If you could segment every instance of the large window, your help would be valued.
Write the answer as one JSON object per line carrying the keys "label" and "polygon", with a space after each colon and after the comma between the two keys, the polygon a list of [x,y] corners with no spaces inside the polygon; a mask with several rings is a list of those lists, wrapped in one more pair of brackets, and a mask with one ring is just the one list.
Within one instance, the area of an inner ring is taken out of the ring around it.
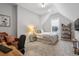
{"label": "large window", "polygon": [[53,19],[51,22],[51,32],[53,32],[58,33],[59,27],[59,19]]}

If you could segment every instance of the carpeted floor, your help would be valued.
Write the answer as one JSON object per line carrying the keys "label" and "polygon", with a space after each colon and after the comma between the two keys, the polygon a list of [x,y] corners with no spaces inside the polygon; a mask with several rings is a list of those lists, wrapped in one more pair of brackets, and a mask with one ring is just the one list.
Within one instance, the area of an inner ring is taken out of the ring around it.
{"label": "carpeted floor", "polygon": [[24,55],[27,56],[75,56],[73,50],[73,46],[72,42],[65,41],[59,40],[57,44],[55,45],[51,45],[45,44],[41,42],[36,41],[34,42],[30,42],[27,44],[26,45],[26,51]]}

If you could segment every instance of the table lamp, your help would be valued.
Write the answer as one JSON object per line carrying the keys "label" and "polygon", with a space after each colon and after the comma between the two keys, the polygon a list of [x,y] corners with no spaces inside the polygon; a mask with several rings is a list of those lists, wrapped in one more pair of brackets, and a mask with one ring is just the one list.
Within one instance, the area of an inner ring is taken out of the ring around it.
{"label": "table lamp", "polygon": [[28,33],[32,33],[35,32],[34,27],[33,25],[28,25]]}
{"label": "table lamp", "polygon": [[36,35],[35,26],[31,25],[28,25],[28,33],[30,41],[35,41],[36,39]]}

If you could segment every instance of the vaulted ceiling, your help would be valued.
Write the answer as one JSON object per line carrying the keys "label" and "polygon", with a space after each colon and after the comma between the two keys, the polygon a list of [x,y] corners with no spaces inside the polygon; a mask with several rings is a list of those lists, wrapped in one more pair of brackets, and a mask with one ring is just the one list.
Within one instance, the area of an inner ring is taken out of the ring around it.
{"label": "vaulted ceiling", "polygon": [[35,13],[39,15],[42,15],[47,13],[51,11],[54,12],[56,12],[56,10],[55,6],[51,3],[47,3],[45,8],[42,8],[40,4],[42,3],[19,3],[21,4],[17,4],[20,5],[22,7],[26,8],[26,9]]}
{"label": "vaulted ceiling", "polygon": [[52,12],[53,13],[54,12],[58,12],[72,20],[74,20],[78,18],[79,18],[79,3],[48,3],[45,8],[42,8],[40,5],[40,3],[22,3],[18,4],[18,5],[24,8],[37,14],[40,15],[47,14],[45,13]]}
{"label": "vaulted ceiling", "polygon": [[79,19],[79,3],[63,3],[61,4],[55,4],[55,5],[57,9],[61,14],[65,16],[71,20],[73,20],[73,21],[77,19],[78,17]]}

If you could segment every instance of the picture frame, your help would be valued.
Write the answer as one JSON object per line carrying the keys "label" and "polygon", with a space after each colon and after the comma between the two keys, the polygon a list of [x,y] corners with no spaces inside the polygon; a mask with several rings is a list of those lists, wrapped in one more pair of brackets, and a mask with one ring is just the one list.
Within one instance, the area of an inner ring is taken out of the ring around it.
{"label": "picture frame", "polygon": [[0,27],[10,27],[10,16],[5,15],[1,14],[0,15]]}

